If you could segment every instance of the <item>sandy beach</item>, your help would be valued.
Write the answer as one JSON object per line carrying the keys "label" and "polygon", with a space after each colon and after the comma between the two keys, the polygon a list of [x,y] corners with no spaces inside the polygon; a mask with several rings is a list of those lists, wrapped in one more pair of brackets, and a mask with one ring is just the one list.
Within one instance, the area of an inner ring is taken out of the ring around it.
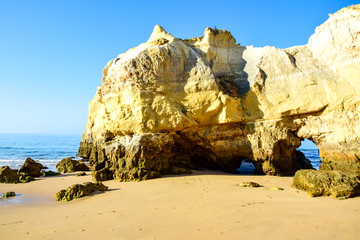
{"label": "sandy beach", "polygon": [[[360,239],[360,197],[345,200],[338,200],[326,197],[312,198],[305,193],[291,187],[292,177],[282,177],[247,175],[234,175],[210,171],[195,171],[193,175],[170,176],[139,182],[121,182],[111,181],[103,182],[110,188],[108,192],[95,194],[69,202],[57,202],[52,199],[57,191],[76,183],[81,183],[92,180],[90,174],[83,177],[77,177],[73,174],[44,178],[25,184],[0,184],[0,192],[14,191],[21,195],[14,198],[0,200],[0,239]],[[255,181],[263,186],[259,188],[242,188],[237,185],[246,181]],[[269,189],[275,186],[283,187],[284,191],[273,191]]]}

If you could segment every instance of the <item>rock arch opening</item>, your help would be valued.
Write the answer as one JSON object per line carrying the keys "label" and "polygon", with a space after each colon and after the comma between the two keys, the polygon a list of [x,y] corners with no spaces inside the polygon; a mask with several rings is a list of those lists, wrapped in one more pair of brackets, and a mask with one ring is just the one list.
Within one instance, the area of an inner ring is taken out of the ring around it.
{"label": "rock arch opening", "polygon": [[239,168],[236,169],[237,173],[243,175],[249,175],[256,174],[256,169],[254,165],[252,160],[248,159],[246,159],[242,161],[239,167]]}
{"label": "rock arch opening", "polygon": [[317,146],[312,140],[308,139],[304,139],[301,143],[301,145],[297,150],[304,154],[304,155],[310,162],[314,169],[319,170],[319,167],[321,163],[321,159],[319,155],[319,150]]}

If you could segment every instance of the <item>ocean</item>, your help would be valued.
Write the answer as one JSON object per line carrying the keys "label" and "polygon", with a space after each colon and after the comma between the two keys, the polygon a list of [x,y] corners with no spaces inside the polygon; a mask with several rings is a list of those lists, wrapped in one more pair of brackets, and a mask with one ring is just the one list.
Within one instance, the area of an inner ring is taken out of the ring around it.
{"label": "ocean", "polygon": [[317,148],[316,144],[309,140],[305,139],[306,140],[302,141],[301,147],[297,149],[304,153],[305,157],[310,160],[314,168],[318,170],[321,163],[321,159],[319,155],[318,146]]}
{"label": "ocean", "polygon": [[[76,157],[81,139],[81,135],[49,134],[0,134],[0,166],[9,166],[13,169],[19,169],[27,157],[29,157],[41,163],[52,171],[56,171],[56,164],[62,159],[68,157]],[[317,146],[309,140],[304,140],[302,145],[298,150],[302,151],[309,160],[311,161],[314,168],[318,169],[321,162],[318,152]]]}
{"label": "ocean", "polygon": [[13,169],[19,169],[25,159],[29,157],[39,162],[53,171],[56,171],[56,164],[62,159],[68,157],[75,157],[77,153],[81,139],[81,134],[76,135],[54,134],[4,134],[0,133],[0,166],[8,165]]}

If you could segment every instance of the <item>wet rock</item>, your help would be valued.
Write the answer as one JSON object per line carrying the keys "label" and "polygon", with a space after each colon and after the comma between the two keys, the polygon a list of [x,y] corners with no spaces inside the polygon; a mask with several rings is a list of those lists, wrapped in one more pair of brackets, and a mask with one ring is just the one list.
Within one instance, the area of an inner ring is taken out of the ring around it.
{"label": "wet rock", "polygon": [[84,172],[79,172],[81,173],[77,173],[76,176],[86,176],[86,173]]}
{"label": "wet rock", "polygon": [[33,181],[35,181],[35,178],[32,176],[21,175],[19,179],[20,182],[23,183],[27,183]]}
{"label": "wet rock", "polygon": [[12,197],[16,196],[15,192],[6,192],[3,196],[4,199],[11,197]]}
{"label": "wet rock", "polygon": [[55,172],[51,170],[46,171],[42,170],[41,172],[42,176],[46,176],[44,177],[50,176],[54,176],[61,175],[61,173],[57,172]]}
{"label": "wet rock", "polygon": [[41,170],[43,169],[43,165],[30,158],[27,158],[21,167],[20,166],[19,173],[26,176],[39,177],[41,176]]}
{"label": "wet rock", "polygon": [[13,170],[8,166],[2,166],[4,167],[0,167],[0,182],[3,183],[15,183],[19,182],[20,175],[19,175],[17,170]]}
{"label": "wet rock", "polygon": [[96,191],[101,191],[103,192],[108,190],[108,187],[101,183],[97,183],[85,182],[87,183],[79,184],[75,184],[65,189],[60,190],[55,196],[55,200],[58,201],[63,201],[65,202],[69,201],[86,196]]}
{"label": "wet rock", "polygon": [[238,185],[241,187],[252,187],[254,188],[261,187],[261,185],[255,182],[251,182],[252,181],[248,182],[244,182]]}
{"label": "wet rock", "polygon": [[349,172],[322,170],[318,171],[314,170],[298,170],[293,179],[293,187],[307,191],[309,195],[313,197],[322,196],[330,196],[334,198],[344,199],[360,195],[360,176],[356,174]]}
{"label": "wet rock", "polygon": [[84,162],[80,161],[74,160],[71,158],[63,158],[58,164],[57,162],[56,168],[58,172],[65,173],[71,173],[77,171],[88,171],[89,169],[89,168]]}

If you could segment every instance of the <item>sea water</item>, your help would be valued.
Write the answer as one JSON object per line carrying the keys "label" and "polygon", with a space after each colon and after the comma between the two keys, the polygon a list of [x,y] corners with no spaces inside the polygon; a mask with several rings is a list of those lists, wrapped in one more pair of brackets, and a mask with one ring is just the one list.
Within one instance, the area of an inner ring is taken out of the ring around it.
{"label": "sea water", "polygon": [[296,150],[298,150],[304,153],[305,157],[310,160],[314,168],[318,170],[321,163],[321,159],[319,155],[319,151],[317,146],[316,145],[316,144],[309,140],[305,139],[301,144],[301,147]]}
{"label": "sea water", "polygon": [[[307,139],[306,139],[301,142],[301,146],[296,150],[303,152],[306,158],[309,159],[313,167],[317,170],[319,170],[319,166],[321,163],[321,159],[319,155],[318,147],[311,141]],[[254,165],[249,161],[243,161],[241,164],[240,168],[237,169],[237,170],[239,174],[243,174],[250,175],[254,173],[255,169]]]}
{"label": "sea water", "polygon": [[[41,163],[45,166],[54,171],[56,170],[56,164],[62,159],[68,157],[74,157],[76,156],[81,138],[81,134],[74,135],[52,134],[0,134],[0,166],[9,166],[13,169],[19,169],[25,159],[29,157]],[[311,161],[314,168],[318,169],[321,162],[318,152],[317,146],[309,140],[303,141],[301,146],[298,150],[302,151],[309,160]]]}
{"label": "sea water", "polygon": [[13,169],[19,169],[25,160],[25,159],[29,157],[39,162],[54,172],[56,169],[56,164],[62,159],[68,157],[75,157],[77,153],[81,139],[81,134],[74,135],[56,134],[6,134],[0,133],[0,166],[9,166]]}

